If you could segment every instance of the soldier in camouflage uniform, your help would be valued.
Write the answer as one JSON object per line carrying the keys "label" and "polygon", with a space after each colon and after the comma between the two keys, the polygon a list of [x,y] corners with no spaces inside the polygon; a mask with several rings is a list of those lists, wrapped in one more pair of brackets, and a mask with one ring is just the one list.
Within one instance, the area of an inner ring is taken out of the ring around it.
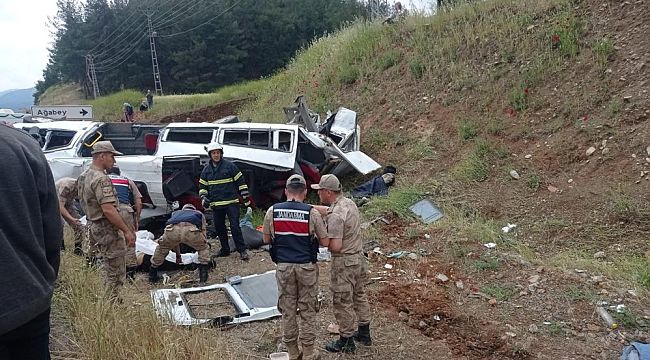
{"label": "soldier in camouflage uniform", "polygon": [[[319,353],[313,348],[318,328],[317,307],[318,281],[319,269],[317,262],[318,245],[329,246],[329,241],[325,225],[320,214],[310,205],[303,203],[307,193],[305,178],[299,175],[292,175],[287,181],[285,192],[288,201],[276,204],[267,211],[263,225],[263,241],[271,246],[271,256],[273,261],[277,263],[276,276],[279,291],[278,308],[282,315],[283,341],[287,345],[290,360],[302,359],[307,360],[319,359]],[[297,320],[298,309],[301,320],[301,330],[299,331]],[[302,355],[298,344],[299,338],[302,348]],[[321,240],[316,241],[314,234]]]}
{"label": "soldier in camouflage uniform", "polygon": [[90,243],[97,248],[98,256],[102,258],[101,271],[111,295],[117,297],[120,288],[123,284],[125,279],[125,264],[126,242],[131,244],[135,243],[135,233],[124,222],[118,212],[118,202],[116,193],[110,178],[106,175],[105,171],[111,168],[115,163],[114,155],[122,155],[116,151],[110,141],[98,141],[93,147],[92,154],[93,158],[91,167],[84,172],[78,179],[78,193],[88,220]]}
{"label": "soldier in camouflage uniform", "polygon": [[317,207],[321,214],[326,214],[326,219],[332,259],[330,272],[331,276],[331,289],[333,296],[333,309],[335,318],[339,325],[340,338],[327,344],[326,350],[332,352],[354,352],[356,348],[354,339],[367,346],[372,344],[369,327],[370,319],[370,309],[366,294],[365,287],[368,282],[368,262],[362,251],[362,239],[360,233],[360,215],[356,205],[353,201],[341,195],[341,184],[335,175],[329,174],[323,176],[318,184],[312,185],[312,188],[317,189],[321,202],[329,207]]}
{"label": "soldier in camouflage uniform", "polygon": [[174,250],[176,254],[176,262],[181,263],[181,255],[179,247],[181,243],[188,245],[198,252],[200,282],[206,282],[208,277],[208,264],[210,260],[209,246],[206,239],[207,231],[206,217],[191,204],[185,204],[181,210],[175,211],[167,222],[163,235],[158,242],[158,245],[152,258],[149,277],[151,283],[159,281],[158,268],[162,264],[170,250]]}
{"label": "soldier in camouflage uniform", "polygon": [[74,178],[65,177],[56,181],[55,185],[59,202],[59,208],[62,218],[72,229],[74,238],[74,254],[79,255],[83,255],[82,249],[82,245],[85,229],[79,220],[80,216],[78,212],[73,205],[75,200],[78,200],[77,189],[77,182]]}

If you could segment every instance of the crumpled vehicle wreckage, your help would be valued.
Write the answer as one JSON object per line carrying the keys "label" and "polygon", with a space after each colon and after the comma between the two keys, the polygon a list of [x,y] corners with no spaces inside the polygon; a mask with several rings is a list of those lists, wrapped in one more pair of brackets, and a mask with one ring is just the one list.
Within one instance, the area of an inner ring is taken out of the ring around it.
{"label": "crumpled vehicle wreckage", "polygon": [[43,123],[17,123],[13,125],[31,134],[41,145],[56,180],[63,177],[78,177],[91,163],[91,147],[99,140],[110,140],[117,150],[125,154],[116,158],[121,174],[135,181],[143,195],[144,208],[141,217],[144,220],[168,215],[175,206],[191,203],[201,210],[201,203],[198,196],[198,180],[201,170],[208,160],[204,146],[211,142],[218,142],[224,147],[224,157],[236,163],[244,175],[254,204],[258,206],[266,206],[282,200],[285,181],[293,173],[303,174],[309,184],[318,182],[322,174],[332,173],[339,176],[356,170],[364,175],[381,168],[379,164],[360,150],[360,132],[356,112],[342,107],[321,123],[319,116],[308,109],[302,97],[298,97],[294,106],[283,109],[289,123],[284,124],[239,122],[237,117],[232,116],[209,123],[182,123],[160,124],[106,123],[87,121],[54,121]]}

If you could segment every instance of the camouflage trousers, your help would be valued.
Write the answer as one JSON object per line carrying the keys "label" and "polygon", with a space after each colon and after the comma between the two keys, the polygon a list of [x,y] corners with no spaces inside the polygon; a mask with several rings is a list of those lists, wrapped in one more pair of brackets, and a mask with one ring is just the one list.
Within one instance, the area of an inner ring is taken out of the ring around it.
{"label": "camouflage trousers", "polygon": [[357,325],[366,325],[370,323],[370,310],[365,287],[368,282],[368,261],[362,253],[351,255],[333,256],[331,264],[331,289],[333,296],[333,310],[335,318],[339,326],[340,335],[344,337],[351,337],[356,330]]}
{"label": "camouflage trousers", "polygon": [[[127,226],[131,231],[135,231],[135,213],[133,209],[130,205],[120,203],[118,210],[121,217]],[[126,268],[137,267],[138,265],[135,250],[135,244],[131,245],[127,244],[125,259]]]}
{"label": "camouflage trousers", "polygon": [[96,249],[98,257],[102,258],[100,269],[106,285],[113,295],[117,295],[119,289],[124,283],[126,271],[125,263],[126,243],[124,236],[121,232],[106,219],[102,219],[89,222],[89,244]]}
{"label": "camouflage trousers", "polygon": [[[299,338],[303,346],[313,345],[316,338],[318,328],[317,305],[319,266],[311,263],[304,264],[278,263],[276,271],[276,277],[279,295],[278,302],[278,309],[282,316],[283,340],[286,343],[296,342]],[[299,329],[297,318],[298,309],[301,321],[301,332]]]}
{"label": "camouflage trousers", "polygon": [[193,224],[184,222],[172,225],[167,225],[162,236],[158,241],[158,245],[152,258],[151,263],[153,267],[158,267],[162,265],[168,253],[182,243],[191,247],[197,251],[200,264],[208,264],[210,260],[209,246],[206,240],[205,234]]}
{"label": "camouflage trousers", "polygon": [[[84,226],[74,225],[69,224],[62,218],[63,223],[71,228],[73,233],[74,247],[81,247],[84,240],[84,235],[85,237],[86,230]],[[73,217],[78,218],[80,217],[78,212],[72,207],[67,207],[66,209]]]}

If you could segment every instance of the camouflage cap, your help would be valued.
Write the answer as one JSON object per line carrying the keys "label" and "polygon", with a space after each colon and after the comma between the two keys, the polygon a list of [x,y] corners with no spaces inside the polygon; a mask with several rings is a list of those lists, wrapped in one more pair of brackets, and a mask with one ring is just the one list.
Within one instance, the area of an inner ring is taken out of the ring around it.
{"label": "camouflage cap", "polygon": [[124,155],[120,152],[116,151],[111,142],[109,141],[97,141],[93,146],[91,154],[95,155],[93,154],[108,152],[112,153],[115,155]]}
{"label": "camouflage cap", "polygon": [[296,174],[290,176],[287,180],[286,185],[287,187],[292,186],[299,187],[297,186],[306,187],[306,182],[303,176]]}
{"label": "camouflage cap", "polygon": [[326,189],[334,191],[341,191],[341,185],[339,180],[335,175],[331,174],[327,174],[322,176],[320,181],[319,184],[315,184],[311,185],[312,188],[317,190],[320,189]]}

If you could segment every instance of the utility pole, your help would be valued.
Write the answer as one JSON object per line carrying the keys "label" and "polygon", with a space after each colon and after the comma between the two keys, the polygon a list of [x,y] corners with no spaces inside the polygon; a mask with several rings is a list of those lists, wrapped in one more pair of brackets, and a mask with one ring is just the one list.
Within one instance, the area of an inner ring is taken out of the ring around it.
{"label": "utility pole", "polygon": [[86,63],[86,74],[88,78],[92,85],[93,91],[93,98],[95,99],[100,96],[100,91],[98,85],[93,56],[90,54],[85,55]]}
{"label": "utility pole", "polygon": [[146,13],[147,19],[148,32],[150,41],[150,45],[152,62],[152,68],[153,72],[155,93],[159,96],[163,95],[163,91],[161,82],[159,69],[156,51],[155,40],[157,33],[153,29],[151,18],[152,13]]}

